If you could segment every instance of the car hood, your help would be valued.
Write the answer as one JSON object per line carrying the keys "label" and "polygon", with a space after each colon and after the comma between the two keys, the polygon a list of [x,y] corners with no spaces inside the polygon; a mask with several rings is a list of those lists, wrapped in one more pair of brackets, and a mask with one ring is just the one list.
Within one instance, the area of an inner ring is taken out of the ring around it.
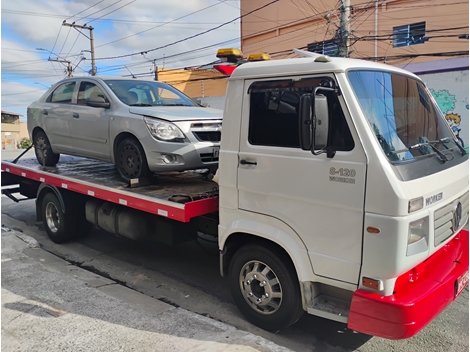
{"label": "car hood", "polygon": [[129,107],[129,112],[133,114],[142,115],[158,118],[170,121],[200,120],[209,119],[222,119],[223,115],[223,111],[218,109],[190,106],[163,106],[141,107],[134,107]]}

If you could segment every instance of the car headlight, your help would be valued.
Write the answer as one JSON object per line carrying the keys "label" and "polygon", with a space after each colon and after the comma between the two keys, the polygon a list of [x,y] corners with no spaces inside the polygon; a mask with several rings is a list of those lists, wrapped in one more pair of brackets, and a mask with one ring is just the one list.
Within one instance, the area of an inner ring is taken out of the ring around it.
{"label": "car headlight", "polygon": [[152,136],[160,140],[178,142],[182,142],[186,136],[183,133],[175,124],[161,120],[150,118],[144,117],[144,120],[149,131]]}
{"label": "car headlight", "polygon": [[428,233],[429,229],[428,222],[428,217],[409,223],[409,228],[407,248],[407,256],[412,255],[426,251],[428,248]]}

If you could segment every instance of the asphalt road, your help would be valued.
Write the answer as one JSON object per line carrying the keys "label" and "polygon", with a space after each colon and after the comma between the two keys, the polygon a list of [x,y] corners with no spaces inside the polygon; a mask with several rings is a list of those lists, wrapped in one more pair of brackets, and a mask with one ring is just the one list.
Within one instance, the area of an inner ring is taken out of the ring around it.
{"label": "asphalt road", "polygon": [[[172,304],[226,323],[265,338],[279,345],[298,351],[411,351],[415,352],[444,351],[469,351],[469,295],[468,287],[454,303],[426,328],[414,337],[406,340],[392,341],[353,332],[347,329],[345,325],[306,314],[293,326],[275,334],[264,331],[246,322],[234,304],[229,291],[227,281],[219,275],[218,255],[194,242],[185,243],[175,247],[166,246],[149,239],[142,241],[135,241],[118,237],[96,229],[86,237],[76,242],[58,245],[51,242],[40,224],[36,222],[34,200],[15,203],[2,195],[2,225],[20,230],[38,240],[44,249],[78,266],[110,278],[149,296],[162,299]],[[208,249],[216,250],[215,246]]]}

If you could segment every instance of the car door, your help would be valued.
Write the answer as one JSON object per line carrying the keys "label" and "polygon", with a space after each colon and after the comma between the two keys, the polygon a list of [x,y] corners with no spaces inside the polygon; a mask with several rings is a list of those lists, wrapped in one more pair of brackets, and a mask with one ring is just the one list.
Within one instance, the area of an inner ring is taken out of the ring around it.
{"label": "car door", "polygon": [[45,132],[50,142],[55,150],[63,153],[72,152],[74,148],[71,141],[71,137],[70,133],[72,116],[71,111],[71,104],[76,82],[74,81],[70,81],[62,84],[57,87],[46,100],[44,104],[40,109],[39,113],[42,118],[42,124]]}
{"label": "car door", "polygon": [[76,102],[71,108],[72,119],[71,126],[71,136],[76,154],[84,156],[96,158],[104,160],[110,160],[109,125],[109,109],[87,106],[87,100],[91,95],[102,96],[108,103],[108,99],[103,89],[93,82],[84,80],[79,82],[78,92]]}
{"label": "car door", "polygon": [[332,159],[327,154],[313,155],[311,151],[305,151],[300,148],[298,114],[299,102],[301,94],[312,94],[314,88],[327,82],[334,82],[334,76],[293,78],[259,81],[245,80],[238,172],[239,208],[264,215],[268,218],[277,218],[292,228],[300,237],[307,249],[314,271],[317,275],[357,284],[361,266],[363,214],[366,167],[366,157],[358,138],[346,118],[344,101],[342,97],[330,92],[328,98],[330,114],[330,131],[327,144],[337,151]]}

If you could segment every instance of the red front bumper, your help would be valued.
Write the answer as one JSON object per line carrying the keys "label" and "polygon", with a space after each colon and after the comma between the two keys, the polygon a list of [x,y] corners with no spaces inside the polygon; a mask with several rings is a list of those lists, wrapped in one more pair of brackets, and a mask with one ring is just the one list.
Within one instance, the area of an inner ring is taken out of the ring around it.
{"label": "red front bumper", "polygon": [[416,334],[428,324],[456,298],[456,281],[467,272],[469,265],[469,231],[462,230],[456,237],[424,262],[398,278],[395,285],[394,295],[384,296],[363,290],[358,290],[354,293],[349,313],[348,328],[360,332],[390,339],[401,339],[408,338]]}

